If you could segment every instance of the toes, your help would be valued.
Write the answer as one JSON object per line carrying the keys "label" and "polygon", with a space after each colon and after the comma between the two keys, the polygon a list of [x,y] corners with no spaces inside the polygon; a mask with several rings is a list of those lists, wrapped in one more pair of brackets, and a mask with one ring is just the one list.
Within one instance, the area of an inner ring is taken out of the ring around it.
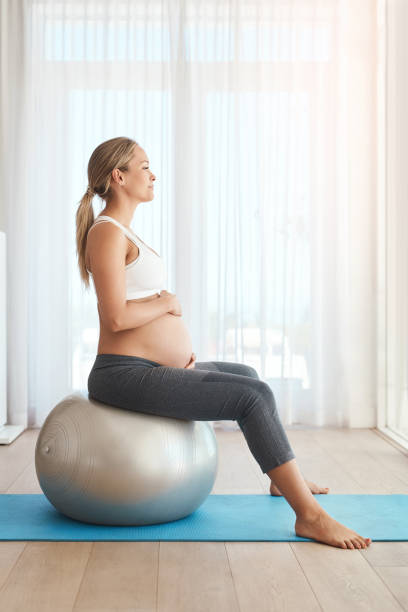
{"label": "toes", "polygon": [[327,487],[322,487],[318,486],[313,483],[311,484],[313,485],[311,488],[312,492],[315,493],[324,494],[328,492],[329,488]]}
{"label": "toes", "polygon": [[358,538],[354,538],[352,541],[355,547],[360,549],[362,546]]}
{"label": "toes", "polygon": [[350,539],[346,539],[345,541],[347,546],[347,548],[352,549],[354,549],[354,546],[351,540]]}
{"label": "toes", "polygon": [[319,486],[315,483],[311,481],[306,481],[306,483],[313,494],[324,494],[328,492],[330,488],[326,487],[321,487]]}

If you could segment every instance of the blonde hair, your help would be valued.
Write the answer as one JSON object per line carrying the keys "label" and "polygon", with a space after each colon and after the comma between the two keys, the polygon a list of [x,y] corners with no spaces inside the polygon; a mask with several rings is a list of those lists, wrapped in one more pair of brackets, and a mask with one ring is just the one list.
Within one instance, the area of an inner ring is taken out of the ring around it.
{"label": "blonde hair", "polygon": [[89,274],[86,268],[85,257],[86,240],[88,232],[94,221],[94,216],[92,204],[92,199],[95,194],[99,195],[101,199],[108,203],[112,195],[111,183],[112,179],[112,171],[116,168],[123,172],[129,171],[129,162],[133,156],[135,147],[139,146],[137,142],[127,137],[117,137],[106,141],[97,146],[89,159],[87,172],[88,176],[88,187],[79,204],[76,214],[76,245],[79,269],[81,278],[88,289],[90,285]]}

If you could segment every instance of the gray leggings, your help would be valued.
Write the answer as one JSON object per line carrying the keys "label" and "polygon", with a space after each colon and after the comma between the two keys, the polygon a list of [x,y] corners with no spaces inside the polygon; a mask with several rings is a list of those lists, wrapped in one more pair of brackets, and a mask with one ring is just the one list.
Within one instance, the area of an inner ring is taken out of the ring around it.
{"label": "gray leggings", "polygon": [[193,369],[169,367],[141,357],[112,354],[98,354],[88,377],[89,398],[120,408],[150,414],[189,420],[213,421],[220,420],[236,420],[245,437],[248,447],[264,473],[294,458],[294,454],[280,420],[272,391],[268,384],[260,380],[255,369],[245,364],[218,361],[196,362]]}

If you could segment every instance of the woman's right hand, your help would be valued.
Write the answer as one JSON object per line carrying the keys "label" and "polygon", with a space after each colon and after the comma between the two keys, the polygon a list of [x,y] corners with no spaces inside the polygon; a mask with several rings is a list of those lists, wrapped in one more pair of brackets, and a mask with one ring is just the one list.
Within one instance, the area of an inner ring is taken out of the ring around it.
{"label": "woman's right hand", "polygon": [[173,294],[163,289],[160,293],[160,297],[166,298],[167,299],[169,304],[168,309],[169,307],[168,313],[178,316],[182,316],[182,313],[181,306],[175,294]]}

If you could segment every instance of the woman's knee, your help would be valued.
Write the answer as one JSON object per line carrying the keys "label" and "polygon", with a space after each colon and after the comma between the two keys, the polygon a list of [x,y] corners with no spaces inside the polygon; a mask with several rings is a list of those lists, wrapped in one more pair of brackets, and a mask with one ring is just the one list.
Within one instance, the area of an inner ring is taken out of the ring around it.
{"label": "woman's knee", "polygon": [[267,403],[272,403],[275,408],[275,400],[273,392],[271,388],[266,382],[259,380],[257,387],[262,398],[269,402]]}
{"label": "woman's knee", "polygon": [[271,415],[275,416],[277,413],[277,409],[274,394],[268,384],[260,380],[253,380],[251,383],[250,388],[248,388],[244,403],[242,407],[241,425],[251,414],[256,414],[258,413]]}
{"label": "woman's knee", "polygon": [[246,364],[237,364],[238,368],[239,366],[239,371],[236,373],[238,373],[245,376],[259,380],[260,380],[259,376],[256,369],[253,367]]}
{"label": "woman's knee", "polygon": [[271,388],[266,382],[260,380],[256,380],[251,383],[251,395],[253,403],[257,404],[263,408],[265,408],[269,411],[276,411],[276,405],[275,398],[273,392]]}
{"label": "woman's knee", "polygon": [[246,366],[248,373],[247,375],[253,378],[258,379],[259,379],[259,376],[256,369],[254,367],[250,366]]}

